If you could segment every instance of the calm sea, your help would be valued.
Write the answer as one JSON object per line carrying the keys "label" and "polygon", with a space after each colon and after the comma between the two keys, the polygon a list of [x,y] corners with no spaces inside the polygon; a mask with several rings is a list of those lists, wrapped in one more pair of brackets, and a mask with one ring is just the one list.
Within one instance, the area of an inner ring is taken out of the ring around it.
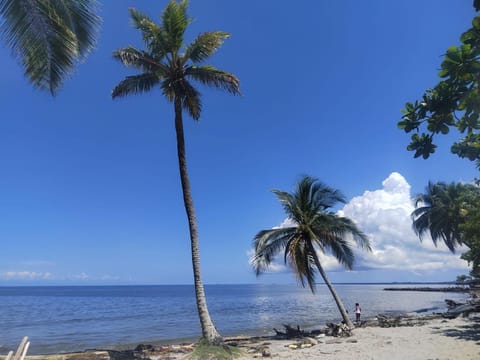
{"label": "calm sea", "polygon": [[[133,346],[140,343],[156,343],[198,339],[200,332],[195,303],[193,286],[184,285],[174,286],[159,286],[20,287],[0,287],[0,354],[5,354],[16,347],[23,336],[29,336],[31,343],[30,354],[41,354],[95,349],[117,348],[122,345]],[[206,286],[207,297],[210,313],[220,332],[224,336],[273,334],[272,328],[282,329],[282,324],[298,325],[306,329],[323,327],[326,322],[341,320],[334,302],[324,285],[318,285],[317,293],[313,295],[307,290],[295,285],[214,285]],[[353,317],[354,303],[360,302],[364,317],[371,317],[380,313],[391,314],[408,312],[439,311],[445,310],[444,298],[462,301],[466,299],[467,294],[427,292],[395,292],[383,291],[384,285],[336,285],[337,290]]]}

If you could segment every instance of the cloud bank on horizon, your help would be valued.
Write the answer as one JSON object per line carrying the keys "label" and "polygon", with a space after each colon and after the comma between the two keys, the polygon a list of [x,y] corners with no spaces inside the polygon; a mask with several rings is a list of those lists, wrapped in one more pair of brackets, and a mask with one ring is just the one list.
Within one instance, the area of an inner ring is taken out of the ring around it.
{"label": "cloud bank on horizon", "polygon": [[[435,271],[456,270],[463,273],[468,269],[467,262],[460,259],[460,255],[467,248],[460,248],[455,254],[451,253],[443,243],[439,242],[437,248],[427,236],[422,243],[412,228],[412,221],[410,215],[414,209],[413,198],[410,192],[411,187],[403,176],[397,172],[392,172],[382,183],[382,188],[371,191],[367,190],[361,195],[350,200],[337,214],[352,219],[369,238],[372,246],[372,252],[370,253],[355,249],[355,262],[353,271],[386,270],[394,270],[407,271],[421,276]],[[319,254],[320,259],[326,271],[343,271],[343,267],[337,262],[333,256],[326,254]],[[285,267],[275,263],[270,271],[284,271]],[[292,226],[291,221],[287,218],[279,227]]]}

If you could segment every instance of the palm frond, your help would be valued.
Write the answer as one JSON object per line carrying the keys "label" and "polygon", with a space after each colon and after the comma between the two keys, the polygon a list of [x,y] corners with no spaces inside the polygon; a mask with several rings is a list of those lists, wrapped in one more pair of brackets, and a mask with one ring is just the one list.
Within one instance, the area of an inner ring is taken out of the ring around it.
{"label": "palm frond", "polygon": [[302,208],[306,208],[312,205],[312,189],[315,184],[318,180],[308,176],[304,176],[298,183],[294,193],[295,202]]}
{"label": "palm frond", "polygon": [[[161,87],[163,95],[165,96],[168,101],[173,102],[175,98],[176,94],[176,90],[171,81],[169,78],[166,78],[165,80],[161,82]],[[181,94],[177,94],[180,96],[181,98]]]}
{"label": "palm frond", "polygon": [[257,276],[266,271],[273,260],[285,247],[289,240],[294,236],[296,228],[280,228],[276,229],[264,230],[258,232],[254,239],[253,245],[255,253],[251,260],[253,266]]}
{"label": "palm frond", "polygon": [[96,15],[96,0],[51,0],[51,4],[56,11],[58,17],[64,21],[75,35],[77,43],[79,56],[82,58],[88,54],[94,47],[96,43],[96,35],[100,25],[101,21],[100,17]]}
{"label": "palm frond", "polygon": [[[428,206],[417,207],[411,214],[412,222],[412,227],[417,236],[419,236],[420,241],[422,241],[426,233],[429,233],[430,222],[428,214],[430,207]],[[436,240],[433,241],[436,242]]]}
{"label": "palm frond", "polygon": [[309,240],[301,236],[297,236],[290,244],[288,254],[288,260],[302,286],[308,285],[312,292],[315,292],[315,262],[314,258],[315,254],[310,250],[312,249],[309,245]]}
{"label": "palm frond", "polygon": [[354,259],[354,255],[353,250],[350,243],[344,236],[344,234],[333,234],[334,241],[330,241],[328,246],[334,256],[346,269],[351,270],[353,267]]}
{"label": "palm frond", "polygon": [[190,66],[185,69],[185,76],[190,77],[195,80],[200,82],[205,85],[215,88],[225,90],[230,93],[236,95],[240,95],[240,86],[239,79],[232,74],[218,69],[214,67],[209,65],[203,66]]}
{"label": "palm frond", "polygon": [[340,202],[346,202],[343,196],[339,191],[329,187],[316,179],[305,175],[298,183],[289,201],[288,209],[291,211],[291,217],[298,223],[312,223],[319,214],[323,214],[329,208]]}
{"label": "palm frond", "polygon": [[463,192],[467,189],[466,185],[453,183],[449,184],[442,182],[435,183],[429,182],[425,193],[417,195],[415,201],[416,209],[411,213],[412,222],[412,226],[415,232],[419,237],[421,242],[426,234],[430,234],[432,241],[436,247],[439,240],[443,241],[451,252],[455,252],[456,247],[460,246],[463,242],[461,233],[459,227],[464,218],[461,213],[462,205],[461,199]]}
{"label": "palm frond", "polygon": [[128,76],[122,81],[113,89],[112,94],[112,98],[122,97],[128,95],[142,93],[150,91],[152,88],[160,82],[160,80],[156,74],[152,73],[145,73],[140,75]]}
{"label": "palm frond", "polygon": [[141,31],[144,40],[147,40],[155,36],[159,28],[153,20],[145,14],[138,10],[134,8],[129,8],[129,11],[131,19],[132,26],[137,29]]}
{"label": "palm frond", "polygon": [[295,219],[295,214],[296,212],[294,207],[294,203],[295,203],[293,195],[287,192],[274,189],[270,191],[275,194],[280,202],[284,210],[289,218],[298,223],[297,219]]}
{"label": "palm frond", "polygon": [[114,51],[113,58],[119,61],[124,65],[128,67],[134,67],[144,72],[159,72],[164,76],[168,73],[168,68],[160,62],[158,62],[153,58],[147,52],[139,50],[135,48],[130,46],[125,48]]}
{"label": "palm frond", "polygon": [[197,121],[199,120],[202,108],[202,104],[200,98],[200,93],[186,80],[179,82],[182,89],[180,92],[182,95],[182,107],[187,110],[190,115],[193,119]]}
{"label": "palm frond", "polygon": [[332,207],[338,203],[345,203],[345,199],[341,192],[326,185],[317,179],[307,176],[306,176],[298,183],[296,194],[297,192],[298,201],[314,212],[324,211]]}
{"label": "palm frond", "polygon": [[[330,248],[335,253],[333,249],[339,241],[340,247],[349,246],[351,250],[351,244],[347,237],[351,236],[357,245],[364,251],[371,251],[371,246],[368,238],[356,225],[351,219],[330,213],[324,213],[316,218],[311,227],[312,231],[315,235],[315,242],[323,248]],[[338,259],[343,264],[353,264],[353,258],[352,257],[352,263]],[[352,250],[345,252],[353,254]],[[343,241],[345,241],[345,246]]]}
{"label": "palm frond", "polygon": [[229,33],[218,31],[214,32],[208,32],[200,34],[187,48],[184,55],[184,62],[190,60],[194,63],[199,63],[204,61],[214,54],[222,45],[225,39],[226,39],[230,36]]}
{"label": "palm frond", "polygon": [[168,41],[166,37],[165,31],[146,15],[134,8],[129,9],[133,27],[141,31],[143,40],[147,48],[151,55],[151,57],[157,59],[157,61],[163,58],[167,53],[171,51],[169,47]]}
{"label": "palm frond", "polygon": [[175,0],[170,0],[167,6],[162,13],[162,24],[165,31],[164,35],[171,53],[178,53],[182,45],[185,31],[187,27],[191,22],[187,14],[187,10],[188,0],[183,0],[179,2]]}
{"label": "palm frond", "polygon": [[25,74],[35,86],[41,89],[47,89],[54,95],[65,79],[73,71],[75,63],[83,58],[94,47],[96,34],[101,20],[95,13],[95,0],[55,0],[50,1],[34,0],[0,0],[0,15],[3,19],[0,30],[7,44],[12,50],[14,54],[21,62],[25,70]]}
{"label": "palm frond", "polygon": [[372,252],[371,244],[366,234],[360,230],[357,226],[351,219],[344,217],[336,217],[340,224],[340,228],[344,230],[344,234],[350,234],[353,238],[357,246],[361,248],[363,251]]}
{"label": "palm frond", "polygon": [[312,185],[311,192],[311,201],[313,204],[317,204],[321,206],[324,211],[331,208],[339,203],[345,203],[346,201],[344,195],[338,190],[332,188],[318,181],[317,181]]}

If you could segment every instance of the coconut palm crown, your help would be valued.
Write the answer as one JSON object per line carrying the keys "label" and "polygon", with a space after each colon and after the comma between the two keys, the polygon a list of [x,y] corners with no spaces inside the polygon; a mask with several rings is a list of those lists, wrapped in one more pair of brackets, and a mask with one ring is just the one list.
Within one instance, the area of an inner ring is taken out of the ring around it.
{"label": "coconut palm crown", "polygon": [[328,279],[319,259],[318,252],[330,251],[340,263],[348,269],[352,269],[354,261],[354,254],[350,237],[363,249],[370,252],[371,248],[367,237],[356,225],[352,220],[337,215],[329,210],[338,203],[344,203],[345,199],[341,193],[323,184],[314,178],[306,176],[301,179],[293,193],[276,190],[272,190],[281,203],[288,217],[293,224],[292,226],[276,228],[261,231],[255,236],[253,244],[255,253],[252,259],[252,264],[257,276],[267,270],[269,266],[279,253],[283,252],[284,261],[289,264],[303,286],[308,285],[312,292],[315,292],[315,278],[317,270],[326,283],[336,302],[345,323],[351,327],[353,326],[341,301]]}
{"label": "coconut palm crown", "polygon": [[451,252],[455,252],[455,249],[463,244],[462,235],[459,226],[464,220],[466,210],[468,204],[462,199],[467,191],[474,186],[460,183],[451,183],[449,184],[442,182],[435,183],[429,182],[425,192],[416,196],[415,201],[415,209],[411,215],[413,222],[413,229],[422,241],[426,234],[430,234],[433,242],[437,247],[438,241],[443,241]]}
{"label": "coconut palm crown", "polygon": [[35,87],[49,90],[52,95],[56,93],[67,76],[71,74],[77,62],[83,60],[95,45],[97,32],[101,21],[96,12],[96,0],[0,0],[0,32],[2,40],[11,48],[14,55],[22,64],[26,75]]}
{"label": "coconut palm crown", "polygon": [[183,46],[185,32],[191,21],[187,14],[187,1],[178,2],[171,0],[163,12],[161,18],[161,26],[155,23],[145,15],[134,9],[129,9],[133,25],[141,32],[146,50],[140,50],[130,46],[113,52],[114,57],[126,66],[135,68],[141,73],[128,76],[113,89],[112,98],[147,92],[158,87],[167,100],[174,104],[175,121],[178,160],[184,203],[190,232],[192,263],[197,306],[203,337],[207,343],[215,345],[224,342],[209,315],[200,269],[199,240],[196,217],[187,166],[183,124],[183,109],[195,120],[199,120],[202,107],[199,91],[192,85],[193,81],[234,94],[240,94],[239,81],[234,75],[211,66],[201,64],[217,51],[229,35],[223,31],[201,33],[190,45]]}
{"label": "coconut palm crown", "polygon": [[179,103],[183,109],[187,111],[194,120],[199,120],[202,107],[199,91],[191,84],[192,80],[208,86],[224,90],[233,94],[240,94],[239,81],[234,75],[209,65],[200,65],[214,54],[222,45],[225,39],[229,37],[228,33],[219,31],[202,33],[190,44],[183,47],[184,34],[191,21],[186,12],[188,1],[170,1],[163,13],[161,19],[162,25],[157,25],[148,17],[135,9],[129,9],[133,26],[141,31],[146,50],[139,50],[133,47],[128,47],[114,51],[114,58],[120,61],[126,66],[133,67],[139,70],[140,74],[128,76],[115,87],[112,92],[113,98],[150,91],[154,86],[159,86],[164,96],[171,102]]}

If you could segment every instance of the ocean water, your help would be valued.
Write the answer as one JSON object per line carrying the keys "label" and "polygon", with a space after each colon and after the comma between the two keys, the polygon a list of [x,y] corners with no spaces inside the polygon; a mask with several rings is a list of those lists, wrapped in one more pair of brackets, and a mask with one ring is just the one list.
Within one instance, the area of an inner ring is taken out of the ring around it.
{"label": "ocean water", "polygon": [[[31,343],[29,354],[41,354],[98,349],[117,348],[121,346],[132,347],[140,343],[178,342],[199,339],[200,328],[196,310],[193,285],[163,286],[4,287],[0,287],[0,355],[16,348],[23,336],[29,336]],[[333,299],[324,285],[318,285],[316,295],[296,285],[206,285],[206,293],[210,314],[221,334],[225,336],[242,335],[264,335],[273,334],[273,328],[282,329],[282,324],[299,325],[304,329],[321,328],[328,322],[337,322],[341,320]],[[350,314],[354,317],[354,303],[359,302],[362,308],[362,316],[366,318],[381,314],[393,314],[409,312],[440,312],[446,309],[444,300],[448,298],[457,301],[465,301],[467,294],[432,292],[393,292],[382,290],[393,285],[348,285],[340,284],[335,286]]]}

